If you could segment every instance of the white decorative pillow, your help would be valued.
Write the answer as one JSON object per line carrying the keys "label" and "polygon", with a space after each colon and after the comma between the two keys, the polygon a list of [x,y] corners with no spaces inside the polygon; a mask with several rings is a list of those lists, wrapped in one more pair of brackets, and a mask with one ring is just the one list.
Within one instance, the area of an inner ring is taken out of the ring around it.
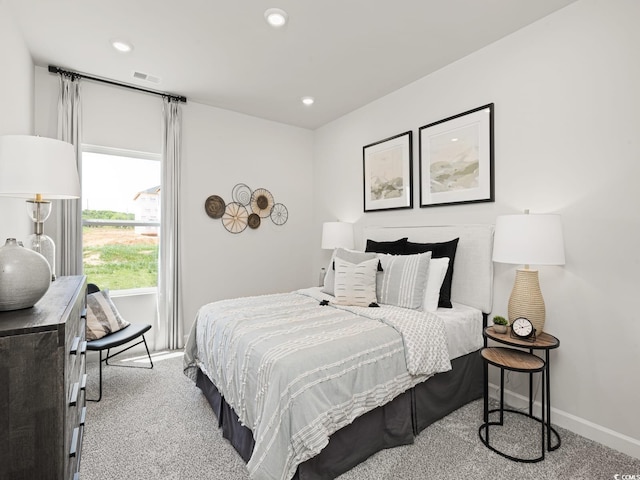
{"label": "white decorative pillow", "polygon": [[426,288],[431,252],[412,255],[400,255],[378,254],[383,270],[378,276],[377,285],[377,298],[380,303],[418,310],[422,309]]}
{"label": "white decorative pillow", "polygon": [[105,289],[87,296],[87,314],[86,337],[87,341],[95,340],[122,329],[130,324],[122,318],[109,296],[109,291]]}
{"label": "white decorative pillow", "polygon": [[333,253],[329,265],[326,270],[322,292],[326,293],[330,295],[334,295],[335,273],[334,264],[335,258],[340,258],[347,261],[347,262],[356,264],[369,259],[377,258],[376,254],[345,249],[343,248],[336,248]]}
{"label": "white decorative pillow", "polygon": [[378,257],[358,263],[347,262],[336,255],[335,262],[335,303],[339,305],[347,305],[367,307],[377,302],[376,291],[376,276],[379,261]]}
{"label": "white decorative pillow", "polygon": [[450,259],[447,256],[442,258],[431,258],[429,266],[426,289],[423,304],[423,311],[433,312],[437,311],[441,287],[447,272]]}

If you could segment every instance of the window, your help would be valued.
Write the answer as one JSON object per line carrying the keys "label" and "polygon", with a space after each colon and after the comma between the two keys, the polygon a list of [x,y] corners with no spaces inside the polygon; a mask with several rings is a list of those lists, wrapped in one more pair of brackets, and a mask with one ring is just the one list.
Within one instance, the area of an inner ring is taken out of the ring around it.
{"label": "window", "polygon": [[87,281],[112,290],[138,289],[157,286],[158,256],[160,220],[161,164],[159,155],[90,146],[83,146],[82,163],[83,266]]}

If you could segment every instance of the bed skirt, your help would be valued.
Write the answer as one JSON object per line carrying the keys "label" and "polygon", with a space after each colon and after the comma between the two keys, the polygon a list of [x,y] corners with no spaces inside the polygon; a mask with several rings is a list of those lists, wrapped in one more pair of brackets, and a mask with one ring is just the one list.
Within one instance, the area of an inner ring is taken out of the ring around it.
{"label": "bed skirt", "polygon": [[[295,478],[302,480],[327,480],[332,479],[349,470],[380,450],[413,443],[414,437],[426,427],[464,405],[483,396],[483,364],[478,351],[452,360],[452,370],[434,376],[397,397],[390,402],[357,418],[350,424],[331,435],[329,443],[318,455],[299,465]],[[201,389],[213,409],[224,437],[231,443],[246,463],[249,459],[255,445],[250,429],[240,424],[236,415],[207,376],[198,370],[196,385]]]}

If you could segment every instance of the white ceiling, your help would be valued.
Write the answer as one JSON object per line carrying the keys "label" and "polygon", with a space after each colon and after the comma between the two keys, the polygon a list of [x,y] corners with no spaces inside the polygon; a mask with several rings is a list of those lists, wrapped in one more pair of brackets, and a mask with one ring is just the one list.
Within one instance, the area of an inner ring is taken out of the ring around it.
{"label": "white ceiling", "polygon": [[[314,129],[459,59],[571,3],[576,0],[180,0],[7,0],[36,64],[42,66],[52,65],[147,88],[186,96],[189,100],[297,126]],[[289,24],[277,31],[266,24],[263,14],[268,7],[280,7],[289,13]],[[131,41],[135,49],[129,54],[117,53],[109,43],[115,38]],[[134,70],[161,78],[159,85],[133,79]],[[316,103],[310,107],[302,105],[300,98],[307,95],[315,97]]]}

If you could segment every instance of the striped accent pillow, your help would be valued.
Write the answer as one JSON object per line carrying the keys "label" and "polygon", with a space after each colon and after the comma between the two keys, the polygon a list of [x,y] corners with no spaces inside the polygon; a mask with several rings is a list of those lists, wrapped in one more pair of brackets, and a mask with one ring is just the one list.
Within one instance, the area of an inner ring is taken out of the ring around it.
{"label": "striped accent pillow", "polygon": [[377,302],[376,291],[376,277],[379,260],[375,258],[358,263],[351,263],[336,256],[335,261],[335,303],[339,305],[347,305],[368,307],[371,304]]}
{"label": "striped accent pillow", "polygon": [[116,307],[113,303],[109,296],[109,292],[105,289],[92,294],[87,295],[87,313],[86,336],[87,341],[95,340],[122,329],[130,324],[121,317]]}
{"label": "striped accent pillow", "polygon": [[397,255],[379,254],[383,269],[377,280],[377,297],[380,303],[418,310],[423,309],[423,301],[426,289],[431,252],[414,255]]}
{"label": "striped accent pillow", "polygon": [[324,285],[322,291],[330,295],[335,295],[334,289],[335,283],[335,273],[334,262],[335,258],[341,258],[341,259],[351,263],[359,263],[366,260],[377,258],[376,253],[367,253],[341,248],[336,248],[333,253],[329,264],[326,270],[324,281]]}

